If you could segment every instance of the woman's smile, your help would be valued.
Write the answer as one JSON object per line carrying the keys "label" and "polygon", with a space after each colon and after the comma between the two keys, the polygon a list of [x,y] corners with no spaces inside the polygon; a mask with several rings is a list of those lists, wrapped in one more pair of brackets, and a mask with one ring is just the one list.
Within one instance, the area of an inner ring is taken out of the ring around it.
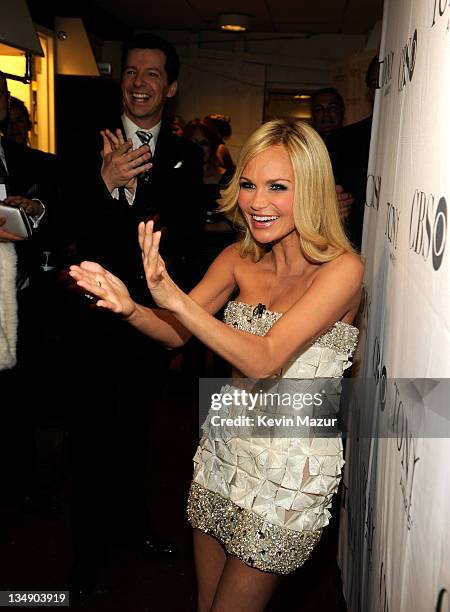
{"label": "woman's smile", "polygon": [[251,214],[252,226],[256,229],[265,229],[272,226],[281,217],[274,215],[263,215]]}
{"label": "woman's smile", "polygon": [[250,229],[258,241],[264,243],[280,240],[292,232],[295,228],[293,215],[294,187],[295,182],[291,161],[284,147],[275,144],[254,157],[245,167],[240,180],[239,205]]}

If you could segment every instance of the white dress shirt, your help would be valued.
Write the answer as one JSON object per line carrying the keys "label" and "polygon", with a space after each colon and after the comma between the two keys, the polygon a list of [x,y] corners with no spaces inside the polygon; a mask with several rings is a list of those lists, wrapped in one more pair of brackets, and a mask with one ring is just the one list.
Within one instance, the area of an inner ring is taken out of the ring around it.
{"label": "white dress shirt", "polygon": [[[124,114],[121,117],[125,133],[125,139],[131,139],[133,144],[133,151],[143,145],[136,133],[138,131],[143,131],[149,133],[152,137],[149,143],[150,151],[153,158],[157,141],[161,127],[161,122],[149,129],[144,129],[138,126]],[[128,204],[131,205],[134,203],[135,195],[135,191],[125,188],[125,194]],[[112,197],[119,200],[119,192],[117,187],[111,193]]]}

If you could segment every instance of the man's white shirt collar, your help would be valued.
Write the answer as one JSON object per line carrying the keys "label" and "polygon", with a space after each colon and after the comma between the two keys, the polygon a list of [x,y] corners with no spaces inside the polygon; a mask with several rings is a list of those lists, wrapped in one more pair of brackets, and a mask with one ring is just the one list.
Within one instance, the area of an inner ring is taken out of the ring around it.
{"label": "man's white shirt collar", "polygon": [[152,155],[154,155],[156,145],[159,134],[161,127],[161,122],[149,129],[144,130],[138,126],[132,121],[124,113],[122,116],[122,122],[125,132],[126,139],[131,138],[133,142],[133,149],[139,148],[143,143],[138,139],[140,138],[136,135],[136,131],[141,130],[153,134],[149,144]]}

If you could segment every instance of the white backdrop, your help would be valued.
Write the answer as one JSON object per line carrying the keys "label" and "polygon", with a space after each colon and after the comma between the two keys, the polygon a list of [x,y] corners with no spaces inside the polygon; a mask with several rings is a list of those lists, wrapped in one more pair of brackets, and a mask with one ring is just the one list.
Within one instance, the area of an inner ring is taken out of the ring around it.
{"label": "white backdrop", "polygon": [[[368,176],[362,253],[366,262],[364,298],[360,312],[359,377],[367,391],[352,404],[352,436],[348,439],[340,531],[340,561],[346,599],[350,612],[442,612],[450,611],[450,397],[440,379],[450,378],[450,261],[448,228],[448,208],[450,204],[450,0],[385,0],[381,49],[380,89],[376,98]],[[361,422],[372,436],[357,436]],[[379,437],[388,430],[393,437]],[[429,425],[441,418],[439,427]]]}

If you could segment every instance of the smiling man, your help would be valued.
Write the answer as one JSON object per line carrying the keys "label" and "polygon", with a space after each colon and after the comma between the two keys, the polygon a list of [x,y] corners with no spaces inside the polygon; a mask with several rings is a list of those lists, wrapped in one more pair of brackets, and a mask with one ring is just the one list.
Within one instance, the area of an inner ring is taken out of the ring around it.
{"label": "smiling man", "polygon": [[166,57],[163,51],[156,49],[131,49],[128,54],[122,81],[123,101],[126,115],[140,127],[144,129],[151,128],[156,123],[160,121],[162,112],[166,98],[173,97],[177,89],[177,82],[175,78],[176,67],[172,66],[170,77],[166,70]]}
{"label": "smiling man", "polygon": [[101,173],[102,184],[91,190],[92,196],[81,214],[89,214],[89,227],[82,221],[78,244],[81,257],[103,262],[111,268],[126,282],[130,282],[135,291],[148,298],[137,237],[137,223],[155,215],[166,230],[164,250],[176,275],[183,276],[201,225],[200,195],[202,188],[202,159],[200,149],[186,140],[175,137],[162,118],[166,101],[176,95],[180,65],[178,56],[173,46],[165,40],[151,34],[142,34],[135,37],[125,45],[121,86],[123,111],[115,126],[102,131],[103,145]]}
{"label": "smiling man", "polygon": [[[178,55],[170,43],[150,34],[141,34],[125,45],[122,78],[122,115],[109,130],[102,130],[103,144],[102,157],[97,166],[88,159],[89,149],[79,156],[85,170],[74,164],[77,174],[73,182],[81,183],[82,198],[77,192],[72,210],[78,212],[78,261],[85,259],[99,262],[120,277],[130,288],[135,299],[149,306],[153,304],[145,279],[138,239],[138,223],[153,216],[164,229],[164,255],[175,276],[186,283],[188,263],[192,260],[202,223],[201,208],[203,163],[201,150],[189,141],[174,135],[162,119],[165,102],[176,94],[179,65]],[[85,596],[95,587],[98,566],[112,540],[138,545],[143,552],[152,556],[171,558],[175,551],[174,546],[156,536],[152,529],[144,492],[146,454],[148,450],[149,426],[153,403],[158,394],[168,366],[168,353],[156,343],[148,341],[100,309],[83,311],[75,311],[78,320],[72,331],[72,367],[78,369],[92,393],[73,392],[74,417],[72,435],[74,454],[73,538],[75,564],[71,573],[70,588],[74,596]],[[165,508],[153,499],[151,505],[154,514],[164,514]],[[91,178],[93,166],[97,173]]]}
{"label": "smiling man", "polygon": [[[167,99],[173,97],[177,90],[177,79],[179,71],[179,59],[173,47],[161,39],[148,35],[141,35],[130,42],[126,49],[124,66],[122,76],[122,92],[123,110],[121,132],[105,130],[102,134],[104,141],[104,153],[102,171],[103,181],[115,198],[119,197],[114,188],[125,187],[125,193],[128,203],[132,205],[138,184],[137,177],[144,176],[149,183],[150,171],[160,133],[163,110]],[[158,45],[154,49],[148,45]],[[169,143],[176,147],[177,143],[173,142]]]}

